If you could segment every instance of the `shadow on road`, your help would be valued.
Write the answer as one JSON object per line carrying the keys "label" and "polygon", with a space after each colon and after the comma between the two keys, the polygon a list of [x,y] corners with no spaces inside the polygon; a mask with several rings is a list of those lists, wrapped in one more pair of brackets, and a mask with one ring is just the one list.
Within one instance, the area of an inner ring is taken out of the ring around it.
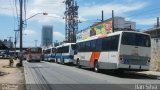
{"label": "shadow on road", "polygon": [[27,63],[45,63],[41,61],[42,62],[31,61]]}
{"label": "shadow on road", "polygon": [[[122,78],[135,79],[156,79],[158,78],[149,77],[151,76],[137,74],[136,72],[134,73],[129,72],[131,71],[126,71],[122,72],[118,71],[119,72],[112,70],[102,70],[98,73],[103,74],[116,77]],[[80,68],[82,69],[94,72],[93,68],[84,67]],[[73,64],[65,64],[65,66],[73,67],[77,68],[77,66]],[[61,65],[63,64],[58,64]]]}
{"label": "shadow on road", "polygon": [[[155,79],[157,78],[152,78],[148,76],[136,74],[137,73],[132,73],[128,71],[121,72],[112,70],[101,70],[99,73],[111,76],[122,78],[135,79]],[[88,68],[84,67],[82,69],[90,71],[93,71],[94,72],[92,68]]]}

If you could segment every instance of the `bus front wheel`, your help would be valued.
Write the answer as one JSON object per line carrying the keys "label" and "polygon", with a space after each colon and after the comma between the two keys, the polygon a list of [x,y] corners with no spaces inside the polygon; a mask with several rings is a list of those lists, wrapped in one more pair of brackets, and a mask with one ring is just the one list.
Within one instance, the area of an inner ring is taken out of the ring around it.
{"label": "bus front wheel", "polygon": [[95,61],[94,66],[94,71],[98,73],[100,71],[99,68],[98,61]]}
{"label": "bus front wheel", "polygon": [[77,67],[80,68],[81,68],[80,62],[81,61],[77,60]]}
{"label": "bus front wheel", "polygon": [[64,65],[64,59],[61,59],[61,64]]}
{"label": "bus front wheel", "polygon": [[57,57],[55,63],[58,63],[58,60]]}

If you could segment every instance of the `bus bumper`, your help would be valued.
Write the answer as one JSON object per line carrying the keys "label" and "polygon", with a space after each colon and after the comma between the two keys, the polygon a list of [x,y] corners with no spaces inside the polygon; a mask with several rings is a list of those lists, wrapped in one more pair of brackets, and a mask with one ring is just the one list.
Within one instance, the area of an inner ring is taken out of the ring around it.
{"label": "bus bumper", "polygon": [[144,70],[149,70],[149,65],[134,65],[122,64],[118,64],[118,67],[116,68],[122,69],[135,70],[141,70],[139,71]]}
{"label": "bus bumper", "polygon": [[51,62],[55,62],[55,58],[48,58],[48,61]]}
{"label": "bus bumper", "polygon": [[64,63],[73,63],[74,60],[72,59],[66,59],[65,58]]}

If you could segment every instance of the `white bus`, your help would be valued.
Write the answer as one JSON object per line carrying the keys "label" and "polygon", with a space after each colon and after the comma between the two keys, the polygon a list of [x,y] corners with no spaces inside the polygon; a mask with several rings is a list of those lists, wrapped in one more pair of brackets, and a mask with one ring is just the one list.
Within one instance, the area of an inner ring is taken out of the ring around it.
{"label": "white bus", "polygon": [[57,50],[56,55],[56,62],[59,63],[63,64],[68,63],[73,63],[74,56],[76,47],[76,44],[74,43],[67,43],[63,44],[59,46],[56,47],[56,52]]}
{"label": "white bus", "polygon": [[38,47],[34,47],[32,48],[28,48],[26,52],[26,55],[25,56],[27,61],[29,62],[33,61],[40,62],[41,61],[42,53],[42,48]]}
{"label": "white bus", "polygon": [[43,50],[44,61],[48,61],[49,55],[51,53],[51,49],[49,48]]}
{"label": "white bus", "polygon": [[138,32],[126,31],[120,31],[116,32],[105,35],[90,37],[90,39],[85,40],[77,42],[78,49],[78,53],[75,55],[74,59],[74,63],[79,67],[83,66],[87,66],[93,68],[95,69],[93,70],[97,72],[101,69],[107,69],[126,70],[148,70],[149,68],[149,64],[151,57],[151,47],[150,36],[147,34],[142,33]]}
{"label": "white bus", "polygon": [[52,62],[53,61],[54,62],[55,61],[56,49],[55,47],[50,47],[52,48],[48,48],[42,51],[45,52],[43,54],[45,62],[46,61]]}

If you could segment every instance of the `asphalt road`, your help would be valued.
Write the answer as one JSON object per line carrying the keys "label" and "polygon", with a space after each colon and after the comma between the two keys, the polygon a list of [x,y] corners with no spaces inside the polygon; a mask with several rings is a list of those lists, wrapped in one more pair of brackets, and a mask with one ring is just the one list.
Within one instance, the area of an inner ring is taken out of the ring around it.
{"label": "asphalt road", "polygon": [[157,86],[157,89],[151,89],[154,90],[160,90],[160,87],[157,85],[160,84],[160,80],[153,79],[143,76],[132,74],[127,73],[121,74],[113,73],[106,71],[101,72],[103,73],[96,73],[94,72],[90,69],[86,68],[80,69],[75,66],[62,65],[54,63],[45,62],[35,63],[29,63],[25,61],[24,60],[24,64],[25,78],[27,86],[27,90],[138,90],[139,87],[142,86],[143,90],[147,89],[149,90],[147,86],[150,85],[151,88],[156,88]]}

